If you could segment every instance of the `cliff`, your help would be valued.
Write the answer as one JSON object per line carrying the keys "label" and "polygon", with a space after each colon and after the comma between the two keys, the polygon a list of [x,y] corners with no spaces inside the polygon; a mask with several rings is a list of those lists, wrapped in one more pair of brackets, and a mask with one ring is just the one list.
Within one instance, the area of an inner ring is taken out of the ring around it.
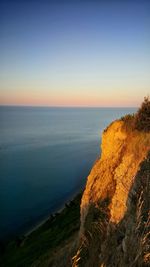
{"label": "cliff", "polygon": [[150,100],[146,98],[137,114],[133,115],[128,115],[121,119],[113,122],[103,131],[101,146],[101,156],[95,163],[87,179],[86,186],[82,196],[81,193],[62,210],[61,212],[51,216],[45,223],[27,237],[23,237],[11,242],[7,246],[0,245],[0,265],[4,267],[20,267],[24,266],[29,267],[129,267],[146,267],[150,266]]}
{"label": "cliff", "polygon": [[150,216],[149,212],[150,208],[150,154],[147,153],[150,149],[150,132],[138,131],[132,127],[133,118],[114,121],[104,132],[102,137],[101,152],[102,150],[101,158],[97,160],[88,177],[86,187],[81,200],[81,224],[80,228],[78,248],[73,260],[73,266],[93,267],[132,266],[150,266]]}

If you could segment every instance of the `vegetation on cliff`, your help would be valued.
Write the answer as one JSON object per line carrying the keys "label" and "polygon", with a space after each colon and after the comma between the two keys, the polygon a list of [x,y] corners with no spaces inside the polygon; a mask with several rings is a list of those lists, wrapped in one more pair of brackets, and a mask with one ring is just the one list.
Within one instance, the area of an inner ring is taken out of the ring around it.
{"label": "vegetation on cliff", "polygon": [[149,97],[145,97],[143,102],[142,102],[141,106],[135,114],[128,114],[121,118],[121,119],[124,123],[124,128],[129,131],[137,130],[143,132],[149,132],[150,130],[150,99]]}
{"label": "vegetation on cliff", "polygon": [[150,101],[149,97],[145,97],[143,102],[140,108],[136,114],[135,117],[135,128],[140,131],[149,132],[150,130]]}

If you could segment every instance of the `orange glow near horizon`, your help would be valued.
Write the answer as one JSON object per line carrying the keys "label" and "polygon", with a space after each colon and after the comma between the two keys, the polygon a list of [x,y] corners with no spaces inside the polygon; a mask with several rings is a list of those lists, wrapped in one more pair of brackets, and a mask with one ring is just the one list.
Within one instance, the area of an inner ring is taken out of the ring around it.
{"label": "orange glow near horizon", "polygon": [[17,95],[8,96],[2,95],[0,99],[0,105],[10,105],[37,106],[47,106],[74,107],[127,107],[125,106],[130,107],[138,106],[141,102],[143,99],[134,98],[134,100],[129,99],[131,98],[126,97],[122,97],[121,95],[109,97],[105,96],[91,95],[87,95],[82,93],[81,95],[77,94],[78,95],[65,94],[65,93],[61,95],[60,94],[56,95],[47,95],[31,94],[23,93],[23,92]]}
{"label": "orange glow near horizon", "polygon": [[150,49],[150,45],[149,15],[150,3],[144,1],[140,4],[135,1],[118,1],[108,4],[109,1],[88,1],[88,5],[85,1],[57,1],[66,3],[57,4],[52,3],[56,1],[48,1],[44,4],[39,0],[36,4],[31,1],[20,1],[16,0],[14,5],[12,0],[8,0],[3,6],[2,18],[3,22],[0,26],[2,36],[0,46],[0,105],[52,106],[97,107],[133,107],[139,106],[145,96],[149,95],[150,89]]}

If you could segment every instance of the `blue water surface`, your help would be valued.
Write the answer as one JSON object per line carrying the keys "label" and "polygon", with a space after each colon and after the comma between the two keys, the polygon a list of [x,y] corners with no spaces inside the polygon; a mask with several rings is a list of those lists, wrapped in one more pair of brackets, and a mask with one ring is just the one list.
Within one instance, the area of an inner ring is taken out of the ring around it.
{"label": "blue water surface", "polygon": [[136,108],[58,108],[36,107],[19,107],[1,106],[0,109],[0,219],[0,235],[1,239],[10,237],[20,234],[34,226],[38,222],[59,208],[78,191],[84,187],[87,176],[94,162],[100,154],[100,140],[103,129],[113,120],[119,118],[125,114],[135,112]]}

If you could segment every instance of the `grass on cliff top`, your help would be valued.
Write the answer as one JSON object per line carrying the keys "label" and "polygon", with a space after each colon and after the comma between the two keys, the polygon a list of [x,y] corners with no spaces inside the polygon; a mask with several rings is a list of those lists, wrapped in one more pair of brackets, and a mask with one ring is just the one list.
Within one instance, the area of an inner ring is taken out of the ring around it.
{"label": "grass on cliff top", "polygon": [[1,255],[0,265],[3,267],[10,267],[8,266],[15,267],[41,266],[46,266],[45,261],[51,257],[52,253],[56,250],[58,246],[63,246],[64,242],[72,236],[79,230],[80,222],[80,207],[81,193],[80,193],[68,204],[66,206],[61,212],[56,214],[55,216],[51,216],[49,220],[48,220],[41,226],[27,237],[10,242],[7,246],[3,248],[3,254],[1,251]]}
{"label": "grass on cliff top", "polygon": [[149,97],[145,97],[143,103],[142,102],[141,106],[136,113],[137,114],[128,114],[120,119],[124,122],[124,126],[125,130],[129,131],[130,130],[137,130],[143,132],[149,132],[150,130],[150,99]]}

